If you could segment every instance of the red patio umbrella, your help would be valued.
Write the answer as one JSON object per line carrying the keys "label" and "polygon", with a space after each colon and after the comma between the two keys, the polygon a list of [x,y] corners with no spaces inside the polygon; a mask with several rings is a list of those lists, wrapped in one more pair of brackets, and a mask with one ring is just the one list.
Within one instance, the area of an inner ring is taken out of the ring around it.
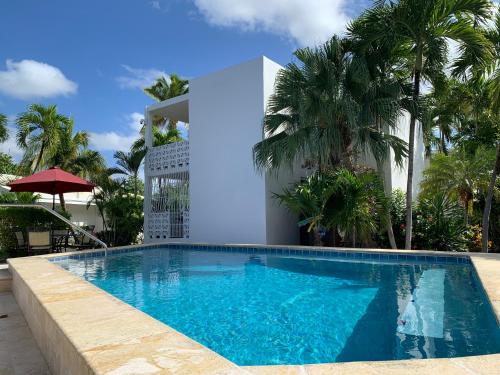
{"label": "red patio umbrella", "polygon": [[[19,179],[12,182],[7,185],[11,188],[11,192],[34,192],[51,194],[55,197],[56,194],[61,194],[71,192],[91,192],[95,186],[94,184],[70,173],[66,172],[58,167],[54,167],[34,174],[30,176]],[[55,202],[53,198],[53,210],[55,207]]]}

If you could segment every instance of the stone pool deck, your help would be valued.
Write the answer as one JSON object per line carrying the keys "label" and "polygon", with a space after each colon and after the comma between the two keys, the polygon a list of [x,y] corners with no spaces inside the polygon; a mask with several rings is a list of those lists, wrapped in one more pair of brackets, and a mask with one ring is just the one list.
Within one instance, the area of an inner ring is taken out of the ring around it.
{"label": "stone pool deck", "polygon": [[[295,366],[275,366],[239,367],[223,357],[162,323],[117,299],[91,284],[48,261],[50,256],[9,259],[12,276],[12,290],[52,374],[106,374],[110,375],[155,374],[361,374],[500,374],[500,354],[444,359],[341,363]],[[500,321],[500,254],[473,254],[469,256],[494,310],[498,321]],[[317,248],[318,251],[338,251],[372,253],[389,253],[436,256],[444,253],[421,251],[407,251]],[[122,249],[109,249],[109,253],[122,250]]]}
{"label": "stone pool deck", "polygon": [[0,319],[0,375],[50,375],[48,368],[25,320],[22,313],[11,292],[0,292],[0,315],[7,316]]}

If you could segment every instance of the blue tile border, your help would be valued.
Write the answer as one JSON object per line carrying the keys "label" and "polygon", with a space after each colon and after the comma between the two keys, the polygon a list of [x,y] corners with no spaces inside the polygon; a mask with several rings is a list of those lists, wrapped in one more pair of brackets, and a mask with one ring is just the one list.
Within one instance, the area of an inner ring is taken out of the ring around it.
{"label": "blue tile border", "polygon": [[[471,264],[470,257],[466,255],[443,255],[386,253],[382,250],[376,252],[372,251],[359,251],[336,249],[332,250],[325,248],[324,250],[316,248],[304,247],[286,247],[244,246],[193,244],[152,244],[148,245],[119,248],[114,249],[112,248],[108,249],[108,256],[162,248],[176,250],[204,251],[269,255],[288,256],[298,256],[330,258],[364,260],[384,262],[420,263],[427,264],[431,263],[444,264]],[[52,257],[48,259],[51,262],[60,262],[70,260],[103,257],[105,254],[104,250],[99,250],[95,251],[85,251],[78,254],[64,255]]]}

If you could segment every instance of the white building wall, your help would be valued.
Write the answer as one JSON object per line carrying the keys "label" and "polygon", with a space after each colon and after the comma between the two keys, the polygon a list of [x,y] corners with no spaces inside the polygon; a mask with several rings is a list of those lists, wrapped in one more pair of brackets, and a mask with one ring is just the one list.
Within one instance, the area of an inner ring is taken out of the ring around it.
{"label": "white building wall", "polygon": [[[283,189],[300,180],[302,171],[299,162],[293,169],[289,168],[284,168],[277,173],[273,172],[265,175],[266,201],[266,230],[267,244],[277,245],[282,244],[298,244],[300,231],[298,225],[298,216],[290,212],[285,206],[281,205],[274,197],[274,193],[282,193]],[[266,108],[268,99],[274,92],[274,86],[276,75],[282,67],[278,64],[264,57],[264,108]]]}
{"label": "white building wall", "polygon": [[[420,184],[422,180],[426,163],[425,150],[423,139],[423,132],[420,124],[417,121],[415,136],[414,163],[413,192],[413,200],[417,199],[418,194],[420,191]],[[392,189],[400,189],[405,192],[407,187],[407,159],[404,160],[401,168],[398,168],[394,160],[394,155],[391,150],[391,164],[388,168],[391,172],[391,179]],[[405,113],[398,121],[398,129],[394,134],[408,142],[409,136],[410,117],[409,113]]]}
{"label": "white building wall", "polygon": [[263,76],[263,57],[240,65],[190,81],[189,105],[190,135],[190,240],[194,242],[227,243],[266,243],[266,198],[264,177],[256,172],[252,158],[252,146],[262,138],[262,119],[264,115]]}
{"label": "white building wall", "polygon": [[[386,190],[389,191],[399,189],[406,192],[407,178],[407,160],[404,159],[401,166],[398,166],[395,161],[394,152],[390,149],[390,158],[385,162],[384,169],[384,181]],[[413,196],[414,200],[416,199],[420,190],[420,184],[422,180],[424,171],[426,164],[425,149],[423,141],[423,133],[420,125],[418,122],[416,126],[414,161]],[[397,127],[392,133],[408,143],[409,135],[410,115],[406,111],[398,120]],[[362,155],[360,159],[360,163],[377,170],[376,162],[371,152],[367,152],[366,155]]]}
{"label": "white building wall", "polygon": [[[103,225],[102,218],[99,213],[97,208],[95,205],[91,205],[87,210],[87,205],[77,204],[71,204],[66,203],[66,209],[71,215],[70,221],[75,224],[79,226],[95,225],[95,232],[99,232],[103,230]],[[52,202],[38,202],[40,203],[48,208],[52,209]],[[56,208],[58,203],[56,199]]]}

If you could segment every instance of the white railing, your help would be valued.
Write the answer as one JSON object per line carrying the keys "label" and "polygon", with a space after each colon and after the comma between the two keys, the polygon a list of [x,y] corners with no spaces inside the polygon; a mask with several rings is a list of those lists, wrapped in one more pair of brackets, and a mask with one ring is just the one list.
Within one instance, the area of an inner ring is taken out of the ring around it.
{"label": "white railing", "polygon": [[92,234],[86,231],[77,225],[73,223],[66,218],[55,211],[48,208],[42,205],[38,204],[18,204],[12,203],[14,204],[0,204],[0,207],[15,207],[34,208],[43,209],[64,222],[76,231],[91,239],[103,247],[105,251],[105,255],[107,255],[107,245],[102,241],[96,237]]}
{"label": "white railing", "polygon": [[149,176],[156,175],[163,175],[171,173],[187,171],[189,170],[189,141],[183,141],[150,148],[147,153],[145,167],[145,174]]}

